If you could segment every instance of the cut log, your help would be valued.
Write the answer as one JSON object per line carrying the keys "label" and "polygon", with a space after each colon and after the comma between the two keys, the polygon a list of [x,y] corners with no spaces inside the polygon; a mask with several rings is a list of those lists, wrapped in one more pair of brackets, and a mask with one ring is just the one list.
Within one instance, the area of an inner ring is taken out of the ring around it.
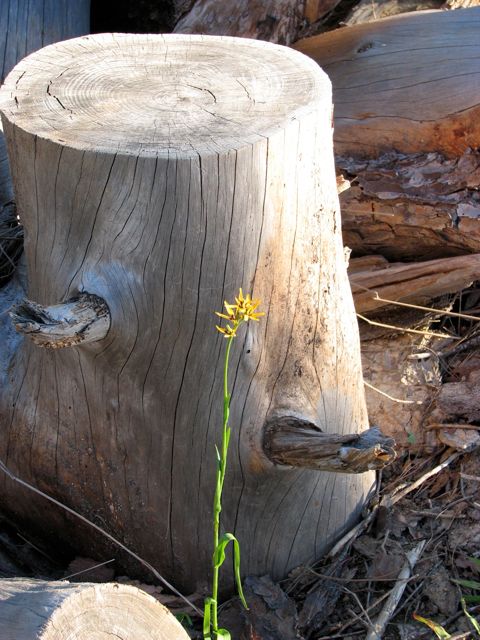
{"label": "cut log", "polygon": [[389,265],[385,268],[378,268],[366,271],[358,271],[349,275],[354,298],[356,312],[366,313],[390,306],[394,301],[424,305],[446,293],[455,293],[467,288],[475,281],[480,279],[480,254],[471,255],[414,263]]}
{"label": "cut log", "polygon": [[334,141],[337,154],[374,157],[392,149],[408,153],[438,151],[452,157],[460,155],[469,147],[477,147],[480,140],[480,116],[478,59],[480,55],[480,6],[459,11],[415,12],[334,31],[298,41],[293,47],[314,59],[328,74],[332,82],[335,111],[335,126]]}
{"label": "cut log", "polygon": [[96,584],[84,583],[71,584],[64,581],[45,581],[22,578],[0,580],[0,622],[3,640],[78,640],[83,637],[92,640],[123,638],[136,638],[144,640],[188,640],[189,636],[177,620],[163,605],[143,591],[131,586],[113,583]]}
{"label": "cut log", "polygon": [[[330,83],[314,62],[292,50],[263,42],[223,37],[106,34],[86,37],[48,47],[21,62],[9,76],[0,95],[20,212],[27,231],[28,299],[49,307],[84,293],[101,297],[110,311],[110,328],[105,338],[60,349],[41,349],[24,337],[6,353],[5,378],[0,397],[0,413],[5,427],[0,434],[0,456],[17,475],[38,485],[88,517],[91,512],[111,534],[129,546],[179,588],[192,591],[207,580],[211,563],[210,519],[215,479],[215,443],[221,430],[223,338],[215,329],[214,313],[242,287],[261,300],[266,317],[235,342],[231,360],[234,383],[230,421],[233,431],[222,515],[226,531],[234,531],[243,546],[242,571],[246,574],[271,574],[275,579],[326,550],[360,511],[374,474],[337,474],[274,464],[263,449],[265,428],[273,417],[294,416],[317,426],[324,434],[355,434],[368,429],[357,327],[342,245],[332,146]],[[49,521],[61,537],[86,555],[103,552],[100,539],[68,522],[61,513],[6,481],[2,483],[2,506],[30,525]]]}
{"label": "cut log", "polygon": [[480,252],[480,196],[478,190],[480,179],[480,152],[467,150],[460,158],[448,160],[436,153],[407,155],[395,153],[390,153],[373,160],[361,161],[337,156],[337,168],[343,171],[353,186],[341,192],[342,226],[344,241],[355,255],[379,253],[392,261],[405,260],[431,259]]}

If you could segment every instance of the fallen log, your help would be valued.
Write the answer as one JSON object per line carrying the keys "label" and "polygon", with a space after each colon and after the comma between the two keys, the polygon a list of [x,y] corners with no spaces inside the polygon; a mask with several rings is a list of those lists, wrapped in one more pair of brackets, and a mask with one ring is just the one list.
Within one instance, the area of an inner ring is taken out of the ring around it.
{"label": "fallen log", "polygon": [[225,35],[238,36],[266,40],[270,42],[289,45],[298,38],[298,34],[304,20],[303,4],[297,0],[238,0],[234,3],[226,3],[215,0],[196,0],[192,7],[177,23],[173,31],[175,33],[192,33],[214,35]]}
{"label": "fallen log", "polygon": [[296,49],[313,58],[327,73],[332,81],[335,125],[334,139],[336,154],[374,157],[387,151],[395,150],[407,153],[438,151],[451,157],[460,155],[469,147],[476,148],[480,139],[480,105],[478,95],[478,75],[480,6],[457,11],[414,12],[342,29],[300,40],[293,45]]}
{"label": "fallen log", "polygon": [[2,640],[76,640],[82,638],[136,638],[144,640],[188,640],[189,636],[177,620],[163,605],[143,591],[131,586],[114,583],[95,584],[85,583],[72,584],[65,581],[47,581],[20,578],[0,580],[0,626],[2,630]]}
{"label": "fallen log", "polygon": [[394,301],[420,305],[425,305],[433,299],[448,293],[456,293],[468,287],[475,281],[480,279],[480,254],[469,255],[422,262],[403,264],[390,264],[383,268],[375,268],[365,271],[355,271],[349,275],[356,311],[360,313],[367,313],[391,306]]}
{"label": "fallen log", "polygon": [[344,241],[356,257],[363,254],[380,254],[392,261],[405,260],[431,259],[480,252],[480,198],[478,187],[480,180],[480,151],[467,150],[460,158],[448,159],[437,153],[408,155],[391,152],[367,161],[337,156],[337,170],[342,171],[350,182],[352,188],[341,190],[342,228]]}
{"label": "fallen log", "polygon": [[[235,382],[230,418],[233,430],[223,512],[225,530],[234,532],[243,545],[242,570],[245,574],[271,574],[275,579],[329,547],[361,508],[374,478],[367,465],[351,464],[342,456],[342,475],[293,466],[272,461],[264,447],[264,433],[271,420],[294,415],[326,434],[353,437],[368,428],[357,328],[342,246],[332,147],[330,83],[316,64],[293,50],[258,41],[224,37],[103,34],[81,38],[45,48],[20,63],[8,77],[0,97],[21,216],[26,228],[27,300],[15,312],[22,335],[2,349],[0,414],[6,426],[0,433],[0,457],[14,473],[87,517],[92,513],[110,533],[157,569],[178,588],[191,592],[208,580],[212,557],[210,522],[216,463],[214,441],[220,441],[224,338],[215,330],[214,312],[242,286],[262,301],[265,320],[235,341],[231,359]],[[75,526],[53,507],[1,479],[2,507],[28,527],[49,520],[57,535],[84,554],[100,557],[105,550],[98,536]],[[98,321],[100,330],[83,340],[72,340],[80,333]],[[88,315],[86,324],[71,324],[79,305]],[[78,297],[89,294],[93,305],[85,310]],[[34,343],[50,337],[48,350]],[[109,310],[96,319],[94,309]]]}

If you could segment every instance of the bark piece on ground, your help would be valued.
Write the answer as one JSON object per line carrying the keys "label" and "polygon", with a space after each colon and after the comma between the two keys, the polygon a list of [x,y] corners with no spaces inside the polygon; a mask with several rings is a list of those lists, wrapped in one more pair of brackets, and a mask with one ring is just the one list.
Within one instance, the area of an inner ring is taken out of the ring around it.
{"label": "bark piece on ground", "polygon": [[295,602],[281,588],[279,584],[273,582],[269,576],[247,577],[244,585],[246,598],[250,609],[242,613],[246,623],[246,639],[259,640],[297,640],[297,612]]}

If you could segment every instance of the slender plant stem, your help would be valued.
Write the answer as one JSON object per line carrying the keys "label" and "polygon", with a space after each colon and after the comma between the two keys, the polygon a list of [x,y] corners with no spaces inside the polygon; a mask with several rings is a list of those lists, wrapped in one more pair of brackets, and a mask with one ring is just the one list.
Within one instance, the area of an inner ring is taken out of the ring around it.
{"label": "slender plant stem", "polygon": [[[219,457],[217,462],[216,481],[216,486],[213,513],[214,511],[213,524],[214,534],[213,539],[214,549],[214,553],[218,546],[219,541],[220,518],[222,493],[225,476],[228,450],[230,429],[228,425],[230,405],[230,396],[228,386],[228,368],[230,352],[233,340],[233,336],[228,338],[225,354],[223,378],[223,418],[222,441]],[[218,623],[218,601],[219,567],[213,560],[212,597],[213,601],[212,606],[212,627],[215,639],[217,637]]]}

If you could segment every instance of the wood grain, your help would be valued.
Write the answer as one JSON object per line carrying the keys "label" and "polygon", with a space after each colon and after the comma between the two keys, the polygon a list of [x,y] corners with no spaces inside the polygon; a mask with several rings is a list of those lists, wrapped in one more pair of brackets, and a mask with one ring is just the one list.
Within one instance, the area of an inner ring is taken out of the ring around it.
{"label": "wood grain", "polygon": [[480,254],[475,254],[421,262],[402,264],[391,264],[386,268],[356,272],[350,275],[350,281],[354,297],[356,311],[360,313],[370,312],[389,306],[395,301],[423,305],[427,304],[433,299],[448,293],[456,293],[468,287],[474,282],[480,279]]}
{"label": "wood grain", "polygon": [[2,630],[2,640],[79,640],[84,637],[93,640],[104,638],[138,638],[144,640],[188,640],[189,636],[173,615],[151,596],[135,587],[113,583],[96,584],[82,583],[71,584],[65,581],[46,581],[23,578],[4,579],[0,580],[0,623]]}
{"label": "wood grain", "polygon": [[335,111],[335,149],[337,153],[373,157],[385,151],[393,149],[409,153],[420,151],[439,151],[451,156],[461,155],[468,147],[476,148],[480,140],[480,71],[479,67],[480,45],[478,34],[480,23],[480,6],[457,11],[415,12],[334,31],[298,41],[294,47],[315,60],[328,74],[332,82]]}
{"label": "wood grain", "polygon": [[[332,144],[330,82],[313,61],[286,47],[238,38],[177,35],[107,35],[85,37],[50,46],[22,61],[8,77],[0,97],[21,216],[27,230],[28,298],[48,306],[87,291],[106,300],[112,323],[104,340],[58,350],[43,350],[23,340],[4,367],[9,373],[0,395],[0,412],[7,426],[0,435],[0,457],[16,472],[99,522],[180,588],[190,591],[205,584],[211,562],[210,516],[214,482],[215,448],[221,428],[223,339],[216,331],[214,313],[242,287],[261,300],[266,317],[236,340],[232,353],[231,457],[225,485],[224,526],[241,540],[243,573],[279,577],[328,548],[359,512],[373,481],[371,473],[356,476],[276,467],[263,452],[263,426],[271,415],[297,415],[318,425],[325,433],[354,434],[368,427],[361,370],[358,332],[342,247]],[[8,482],[3,485],[2,503],[31,524],[47,521],[84,555],[103,554],[102,542],[67,521],[61,513],[17,492]]]}

